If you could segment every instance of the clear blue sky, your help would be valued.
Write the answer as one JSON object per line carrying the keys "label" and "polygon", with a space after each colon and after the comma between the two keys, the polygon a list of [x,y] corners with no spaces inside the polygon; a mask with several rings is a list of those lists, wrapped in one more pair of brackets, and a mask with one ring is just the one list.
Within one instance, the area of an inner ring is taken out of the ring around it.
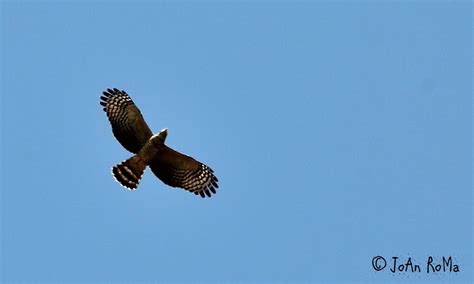
{"label": "clear blue sky", "polygon": [[[419,2],[279,2],[204,2],[67,2],[47,1],[40,3],[7,1],[1,4],[1,96],[2,126],[1,213],[2,217],[1,278],[4,282],[160,282],[225,283],[425,282],[473,283],[472,112],[472,4],[467,1]],[[165,186],[147,170],[137,192],[125,191],[110,175],[111,166],[131,156],[113,137],[109,123],[99,104],[99,96],[107,86],[127,90],[154,131],[169,127],[167,144],[206,163],[215,170],[221,187],[212,199],[202,199],[184,191]],[[378,255],[426,263],[427,256],[452,256],[461,271],[457,273],[405,273],[375,272],[371,259]]]}

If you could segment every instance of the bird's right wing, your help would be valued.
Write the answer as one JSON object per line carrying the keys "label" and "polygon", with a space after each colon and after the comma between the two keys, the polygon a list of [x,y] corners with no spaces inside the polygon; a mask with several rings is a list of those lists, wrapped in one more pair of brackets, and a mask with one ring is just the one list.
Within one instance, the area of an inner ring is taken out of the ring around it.
{"label": "bird's right wing", "polygon": [[107,115],[111,124],[114,135],[124,148],[133,153],[138,153],[143,146],[149,139],[152,135],[152,132],[145,121],[140,111],[125,91],[114,88],[103,92],[100,103]]}
{"label": "bird's right wing", "polygon": [[213,193],[215,194],[218,187],[218,180],[212,169],[189,156],[180,153],[172,149],[165,145],[163,145],[160,149],[158,154],[154,158],[149,165],[153,173],[166,184],[170,186],[182,188],[202,197],[208,196],[210,198]]}

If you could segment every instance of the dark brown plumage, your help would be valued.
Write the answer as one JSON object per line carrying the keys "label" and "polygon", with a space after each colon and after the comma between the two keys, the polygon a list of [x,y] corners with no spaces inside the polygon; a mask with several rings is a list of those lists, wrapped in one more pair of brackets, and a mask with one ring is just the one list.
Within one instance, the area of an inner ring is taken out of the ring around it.
{"label": "dark brown plumage", "polygon": [[113,167],[112,172],[117,181],[127,188],[133,190],[137,188],[146,166],[150,166],[153,173],[166,184],[170,186],[182,188],[202,197],[209,196],[216,193],[218,179],[214,174],[212,169],[189,156],[185,155],[174,150],[164,144],[167,134],[167,129],[163,129],[160,133],[154,135],[146,123],[140,111],[133,102],[126,92],[113,88],[103,92],[100,103],[107,115],[111,124],[114,135],[123,147],[134,154],[131,158]]}

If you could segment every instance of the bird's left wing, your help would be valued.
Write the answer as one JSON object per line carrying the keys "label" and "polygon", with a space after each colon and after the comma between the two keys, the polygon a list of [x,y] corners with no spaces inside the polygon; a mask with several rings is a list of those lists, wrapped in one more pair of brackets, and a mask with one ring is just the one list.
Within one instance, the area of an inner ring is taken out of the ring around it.
{"label": "bird's left wing", "polygon": [[112,127],[113,133],[116,138],[124,148],[133,153],[138,153],[143,146],[149,139],[152,135],[152,132],[145,121],[140,111],[125,91],[114,88],[103,92],[100,103],[102,106],[108,117]]}

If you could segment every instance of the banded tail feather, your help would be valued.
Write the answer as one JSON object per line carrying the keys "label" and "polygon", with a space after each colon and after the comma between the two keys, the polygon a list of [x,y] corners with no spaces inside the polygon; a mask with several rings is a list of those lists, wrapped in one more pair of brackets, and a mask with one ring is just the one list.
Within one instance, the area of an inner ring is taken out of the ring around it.
{"label": "banded tail feather", "polygon": [[130,158],[117,165],[112,168],[112,173],[116,180],[123,186],[128,189],[133,190],[137,188],[141,178],[147,165],[138,155],[135,155]]}

